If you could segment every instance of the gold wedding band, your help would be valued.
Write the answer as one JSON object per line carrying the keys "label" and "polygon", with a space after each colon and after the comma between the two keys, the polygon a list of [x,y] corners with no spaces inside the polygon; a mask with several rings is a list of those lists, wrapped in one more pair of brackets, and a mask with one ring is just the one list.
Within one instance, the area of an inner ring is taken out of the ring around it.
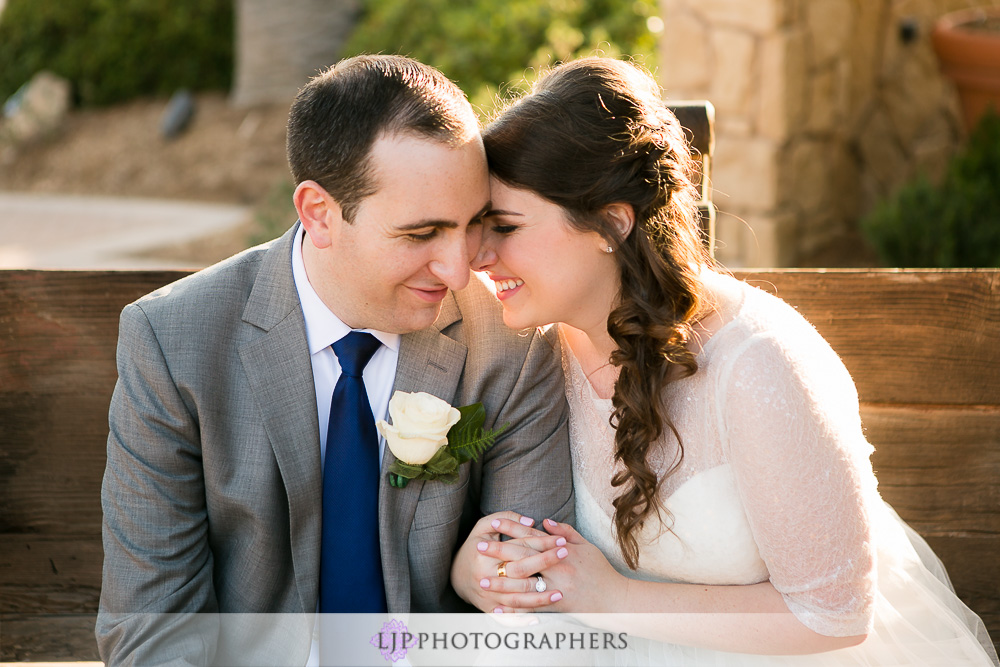
{"label": "gold wedding band", "polygon": [[507,577],[506,570],[506,565],[509,563],[506,561],[502,561],[497,566],[497,577]]}

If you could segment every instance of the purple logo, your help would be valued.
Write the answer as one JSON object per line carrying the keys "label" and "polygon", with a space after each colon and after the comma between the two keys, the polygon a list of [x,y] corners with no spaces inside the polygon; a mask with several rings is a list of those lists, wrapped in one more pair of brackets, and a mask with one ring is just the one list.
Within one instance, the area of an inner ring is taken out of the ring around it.
{"label": "purple logo", "polygon": [[371,638],[370,643],[378,649],[385,660],[395,662],[404,658],[408,649],[414,647],[417,643],[417,638],[409,632],[407,626],[396,618],[383,624],[382,629]]}

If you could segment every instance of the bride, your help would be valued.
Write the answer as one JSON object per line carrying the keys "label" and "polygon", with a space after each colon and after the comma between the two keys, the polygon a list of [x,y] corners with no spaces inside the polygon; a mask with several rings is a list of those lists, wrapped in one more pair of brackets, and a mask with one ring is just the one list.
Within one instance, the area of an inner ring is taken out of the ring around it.
{"label": "bride", "polygon": [[494,515],[485,518],[453,564],[452,584],[463,597],[484,611],[661,612],[628,616],[629,635],[654,640],[633,644],[627,662],[656,664],[933,665],[998,665],[996,652],[980,620],[954,595],[942,566],[923,540],[880,499],[861,425],[856,388],[836,353],[791,306],[724,273],[705,253],[698,226],[690,159],[681,129],[651,77],[634,65],[611,59],[590,57],[557,67],[486,129],[484,138],[492,175],[492,204],[474,267],[494,280],[507,326],[520,329],[557,322],[566,376],[576,500],[576,528],[546,520],[540,532],[526,516]]}

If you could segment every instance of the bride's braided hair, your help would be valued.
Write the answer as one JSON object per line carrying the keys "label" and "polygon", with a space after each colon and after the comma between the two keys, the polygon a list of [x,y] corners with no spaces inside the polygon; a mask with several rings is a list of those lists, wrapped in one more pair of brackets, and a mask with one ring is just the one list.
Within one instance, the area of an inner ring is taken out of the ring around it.
{"label": "bride's braided hair", "polygon": [[[530,94],[511,104],[483,133],[491,172],[504,183],[534,192],[564,208],[571,223],[580,230],[598,232],[613,245],[622,287],[617,305],[608,317],[608,332],[618,347],[609,360],[621,370],[614,389],[612,423],[616,430],[615,458],[622,466],[611,482],[622,490],[614,501],[616,538],[629,567],[638,567],[637,532],[654,513],[666,512],[656,498],[661,479],[649,464],[649,451],[667,428],[677,437],[679,449],[667,476],[680,464],[684,447],[662,401],[666,384],[694,373],[698,367],[688,346],[692,322],[703,310],[698,272],[709,261],[697,220],[697,193],[691,181],[694,166],[681,126],[663,102],[657,84],[645,71],[630,63],[604,58],[586,58],[558,66],[539,81]],[[604,212],[609,203],[630,203],[635,213],[635,229],[623,239]]]}

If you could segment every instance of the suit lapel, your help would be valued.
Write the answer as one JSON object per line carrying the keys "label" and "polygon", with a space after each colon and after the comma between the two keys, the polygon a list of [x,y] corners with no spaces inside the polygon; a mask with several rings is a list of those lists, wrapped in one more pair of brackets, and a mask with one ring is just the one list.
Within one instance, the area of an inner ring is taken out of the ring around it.
{"label": "suit lapel", "polygon": [[264,428],[271,443],[288,496],[292,563],[303,611],[315,610],[318,592],[319,552],[321,529],[321,492],[319,432],[312,370],[304,322],[292,274],[290,257],[294,233],[300,228],[297,224],[266,252],[243,314],[243,321],[264,331],[240,347],[240,357],[252,391],[263,416]]}
{"label": "suit lapel", "polygon": [[[462,318],[454,294],[449,294],[433,327],[402,336],[393,391],[414,392],[419,391],[428,392],[452,404],[464,368],[467,352],[466,347],[440,332]],[[406,612],[410,606],[410,582],[407,543],[423,481],[411,481],[403,490],[388,485],[388,468],[396,459],[387,447],[383,454],[379,496],[380,542],[389,612]],[[452,545],[443,545],[442,557],[447,558]]]}

